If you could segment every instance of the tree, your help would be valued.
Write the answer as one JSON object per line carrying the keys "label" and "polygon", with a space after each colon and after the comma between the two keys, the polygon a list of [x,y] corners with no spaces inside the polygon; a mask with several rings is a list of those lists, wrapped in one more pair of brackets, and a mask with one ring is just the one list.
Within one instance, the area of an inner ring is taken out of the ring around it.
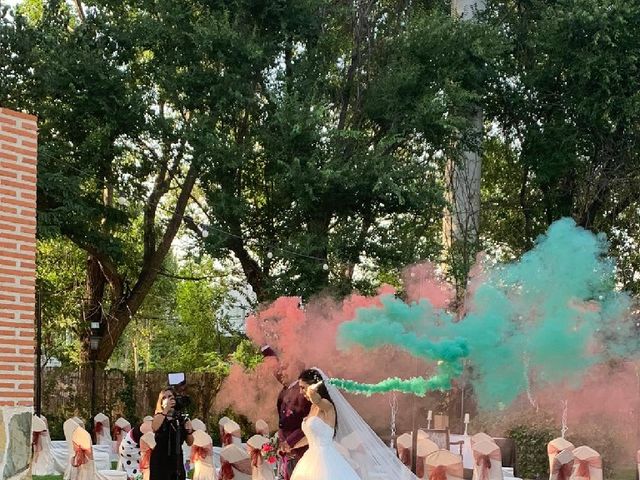
{"label": "tree", "polygon": [[[203,166],[224,162],[218,148],[220,128],[229,112],[251,101],[246,86],[273,61],[258,40],[262,33],[242,21],[255,12],[220,3],[193,2],[88,2],[81,17],[72,14],[61,0],[42,4],[42,17],[28,19],[18,11],[13,18],[5,16],[0,33],[3,71],[0,99],[7,106],[32,112],[41,119],[40,128],[38,211],[40,237],[66,236],[87,253],[86,278],[83,312],[83,342],[88,348],[89,324],[97,322],[103,335],[96,356],[100,363],[107,362],[125,328],[142,305],[160,272],[179,228],[192,191]],[[131,228],[137,221],[139,229]]]}

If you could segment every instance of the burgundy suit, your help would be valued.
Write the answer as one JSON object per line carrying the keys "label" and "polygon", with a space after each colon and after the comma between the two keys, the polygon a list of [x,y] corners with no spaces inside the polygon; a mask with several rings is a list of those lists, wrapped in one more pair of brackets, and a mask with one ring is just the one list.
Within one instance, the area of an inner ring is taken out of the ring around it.
{"label": "burgundy suit", "polygon": [[[301,427],[303,419],[308,415],[312,404],[300,393],[298,383],[295,382],[287,387],[282,389],[278,397],[277,405],[279,417],[279,429],[278,434],[280,441],[286,441],[291,448],[304,437]],[[308,447],[305,446],[291,451],[296,460],[304,454]]]}

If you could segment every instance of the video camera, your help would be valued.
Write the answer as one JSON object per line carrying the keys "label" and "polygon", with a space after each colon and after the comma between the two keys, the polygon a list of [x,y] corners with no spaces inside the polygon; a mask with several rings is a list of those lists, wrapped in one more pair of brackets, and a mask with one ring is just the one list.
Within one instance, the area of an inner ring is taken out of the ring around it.
{"label": "video camera", "polygon": [[186,386],[186,378],[185,373],[181,372],[168,374],[168,382],[169,386],[173,387],[176,392],[174,412],[174,417],[182,423],[189,419],[188,413],[185,411],[191,403],[191,400],[189,396],[183,393]]}

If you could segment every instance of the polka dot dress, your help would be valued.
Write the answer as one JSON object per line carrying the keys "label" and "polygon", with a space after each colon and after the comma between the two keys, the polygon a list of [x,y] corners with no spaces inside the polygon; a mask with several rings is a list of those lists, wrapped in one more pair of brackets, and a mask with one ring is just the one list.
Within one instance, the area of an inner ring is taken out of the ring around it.
{"label": "polka dot dress", "polygon": [[139,464],[141,455],[140,454],[140,446],[131,438],[131,432],[128,432],[120,445],[119,456],[119,469],[123,469],[126,473],[129,480],[133,479],[140,471]]}

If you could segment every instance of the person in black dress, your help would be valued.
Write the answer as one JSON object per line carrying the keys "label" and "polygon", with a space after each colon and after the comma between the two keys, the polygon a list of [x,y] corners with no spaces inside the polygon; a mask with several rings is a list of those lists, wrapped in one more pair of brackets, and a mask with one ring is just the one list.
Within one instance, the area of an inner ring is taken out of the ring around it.
{"label": "person in black dress", "polygon": [[175,415],[176,391],[172,388],[166,388],[160,392],[152,424],[152,428],[155,434],[156,445],[152,452],[150,462],[150,480],[185,480],[186,475],[182,450],[182,445],[185,441],[190,447],[193,442],[193,430],[190,420]]}

